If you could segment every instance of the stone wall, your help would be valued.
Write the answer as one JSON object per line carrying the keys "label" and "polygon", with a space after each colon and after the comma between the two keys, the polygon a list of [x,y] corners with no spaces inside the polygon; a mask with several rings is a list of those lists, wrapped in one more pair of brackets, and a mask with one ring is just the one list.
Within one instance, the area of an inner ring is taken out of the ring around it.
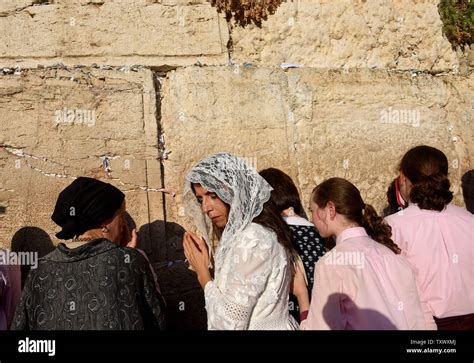
{"label": "stone wall", "polygon": [[[346,72],[340,70],[322,71],[311,67],[285,71],[266,67],[216,67],[212,69],[182,69],[171,72],[163,89],[162,120],[163,129],[167,137],[167,147],[172,151],[166,164],[165,175],[166,184],[179,188],[184,182],[185,174],[197,160],[219,150],[226,150],[242,156],[259,169],[273,166],[286,171],[300,187],[305,207],[313,186],[332,176],[339,176],[351,180],[359,187],[365,200],[381,210],[385,204],[385,192],[396,172],[397,165],[404,153],[411,147],[423,143],[438,147],[446,153],[451,163],[450,172],[457,203],[462,204],[459,181],[462,172],[473,166],[470,160],[474,147],[473,131],[471,126],[473,79],[465,76],[446,76],[434,77],[428,74],[365,69]],[[180,218],[179,201],[173,210],[173,218]]]}
{"label": "stone wall", "polygon": [[[205,0],[65,0],[43,1],[13,0],[0,2],[0,245],[9,248],[16,231],[23,227],[39,227],[48,233],[55,244],[56,227],[50,218],[58,193],[77,176],[93,176],[114,184],[126,193],[128,211],[140,234],[140,246],[148,252],[167,297],[175,328],[196,328],[204,325],[202,295],[192,272],[184,269],[181,235],[190,226],[180,202],[184,175],[196,161],[218,151],[229,151],[244,157],[259,169],[272,166],[280,168],[291,175],[301,191],[305,206],[312,186],[331,176],[343,176],[358,185],[365,199],[380,211],[385,205],[385,190],[396,173],[396,164],[407,149],[420,143],[435,146],[447,153],[456,204],[463,205],[459,184],[460,175],[474,166],[474,133],[472,124],[474,51],[461,60],[443,35],[436,0],[319,0],[287,0],[260,26],[241,27],[227,21]],[[177,190],[175,199],[158,191],[163,187]],[[183,300],[188,306],[185,323],[180,317]]]}

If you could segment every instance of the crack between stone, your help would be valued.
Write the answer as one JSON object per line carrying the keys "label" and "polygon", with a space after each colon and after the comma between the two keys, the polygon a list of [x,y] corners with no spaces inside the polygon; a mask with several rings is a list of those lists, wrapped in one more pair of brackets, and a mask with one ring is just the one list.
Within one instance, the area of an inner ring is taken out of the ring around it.
{"label": "crack between stone", "polygon": [[234,46],[232,35],[233,26],[230,18],[226,17],[227,26],[228,30],[229,38],[226,47],[227,47],[228,59],[228,64],[229,66],[233,66],[234,64],[233,58]]}
{"label": "crack between stone", "polygon": [[[44,5],[50,5],[49,1],[44,1],[36,2],[32,1],[29,5],[24,6],[20,8],[18,8],[8,11],[4,12],[0,12],[0,17],[7,17],[21,12],[26,10],[31,7],[39,6]],[[32,14],[29,14],[29,15],[33,17]]]}
{"label": "crack between stone", "polygon": [[[161,77],[165,77],[168,72],[153,71],[153,82],[155,94],[155,118],[157,130],[157,138],[158,153],[157,158],[160,162],[160,177],[161,189],[166,190],[165,179],[165,168],[164,161],[167,160],[170,151],[166,149],[164,132],[162,122],[162,99],[163,95],[162,90],[162,82]],[[168,240],[167,216],[166,203],[166,195],[162,194],[162,210],[164,231],[164,241]],[[152,240],[151,223],[154,222],[150,220],[149,227],[149,231],[150,244]],[[164,244],[165,247],[164,256],[168,256],[168,245]],[[174,193],[170,195],[174,195]]]}

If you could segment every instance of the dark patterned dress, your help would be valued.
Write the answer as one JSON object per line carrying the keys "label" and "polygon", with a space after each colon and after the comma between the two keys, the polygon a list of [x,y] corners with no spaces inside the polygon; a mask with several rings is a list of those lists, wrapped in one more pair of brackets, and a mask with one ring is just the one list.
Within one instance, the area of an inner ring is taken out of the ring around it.
{"label": "dark patterned dress", "polygon": [[[325,253],[325,251],[323,239],[313,225],[306,220],[300,217],[289,217],[285,219],[290,229],[292,236],[292,241],[295,248],[303,263],[308,283],[308,291],[310,299],[314,281],[314,272],[315,264]],[[289,306],[291,315],[299,322],[299,309],[296,297],[290,294]]]}
{"label": "dark patterned dress", "polygon": [[19,305],[16,310],[12,328],[16,330],[123,330],[164,329],[164,301],[157,287],[148,261],[138,250],[119,246],[105,239],[98,239],[71,250],[64,244],[60,244],[54,251],[40,259],[37,268],[31,270],[26,282]]}

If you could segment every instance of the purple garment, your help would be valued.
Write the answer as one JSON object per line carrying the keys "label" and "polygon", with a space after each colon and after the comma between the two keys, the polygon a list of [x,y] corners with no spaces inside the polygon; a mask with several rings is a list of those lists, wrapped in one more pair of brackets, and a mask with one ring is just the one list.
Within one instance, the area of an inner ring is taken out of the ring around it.
{"label": "purple garment", "polygon": [[19,302],[21,294],[21,271],[19,265],[8,265],[0,264],[0,330],[9,330],[16,307]]}

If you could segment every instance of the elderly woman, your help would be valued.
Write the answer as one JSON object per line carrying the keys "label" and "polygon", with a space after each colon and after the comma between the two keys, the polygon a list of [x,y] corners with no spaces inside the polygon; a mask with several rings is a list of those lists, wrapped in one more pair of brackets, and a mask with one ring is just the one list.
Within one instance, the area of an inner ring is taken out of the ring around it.
{"label": "elderly woman", "polygon": [[[130,239],[124,218],[126,208],[124,194],[112,185],[94,179],[80,177],[60,193],[52,218],[62,229],[56,236],[64,240],[73,240],[66,244],[62,243],[52,252],[39,260],[38,268],[30,272],[18,307],[16,311],[12,328],[18,330],[127,330],[164,329],[164,302],[158,289],[149,263],[139,250],[122,246]],[[133,238],[128,245],[135,245],[136,234],[133,230]]]}
{"label": "elderly woman", "polygon": [[[271,187],[256,171],[247,166],[242,159],[226,153],[219,153],[199,162],[187,175],[185,188],[183,196],[187,212],[192,216],[203,239],[190,232],[185,234],[184,243],[185,253],[204,290],[208,321],[208,329],[220,330],[290,330],[298,327],[288,310],[288,301],[294,253],[291,242],[291,235],[277,208],[270,200]],[[208,267],[214,256],[214,279]]]}

